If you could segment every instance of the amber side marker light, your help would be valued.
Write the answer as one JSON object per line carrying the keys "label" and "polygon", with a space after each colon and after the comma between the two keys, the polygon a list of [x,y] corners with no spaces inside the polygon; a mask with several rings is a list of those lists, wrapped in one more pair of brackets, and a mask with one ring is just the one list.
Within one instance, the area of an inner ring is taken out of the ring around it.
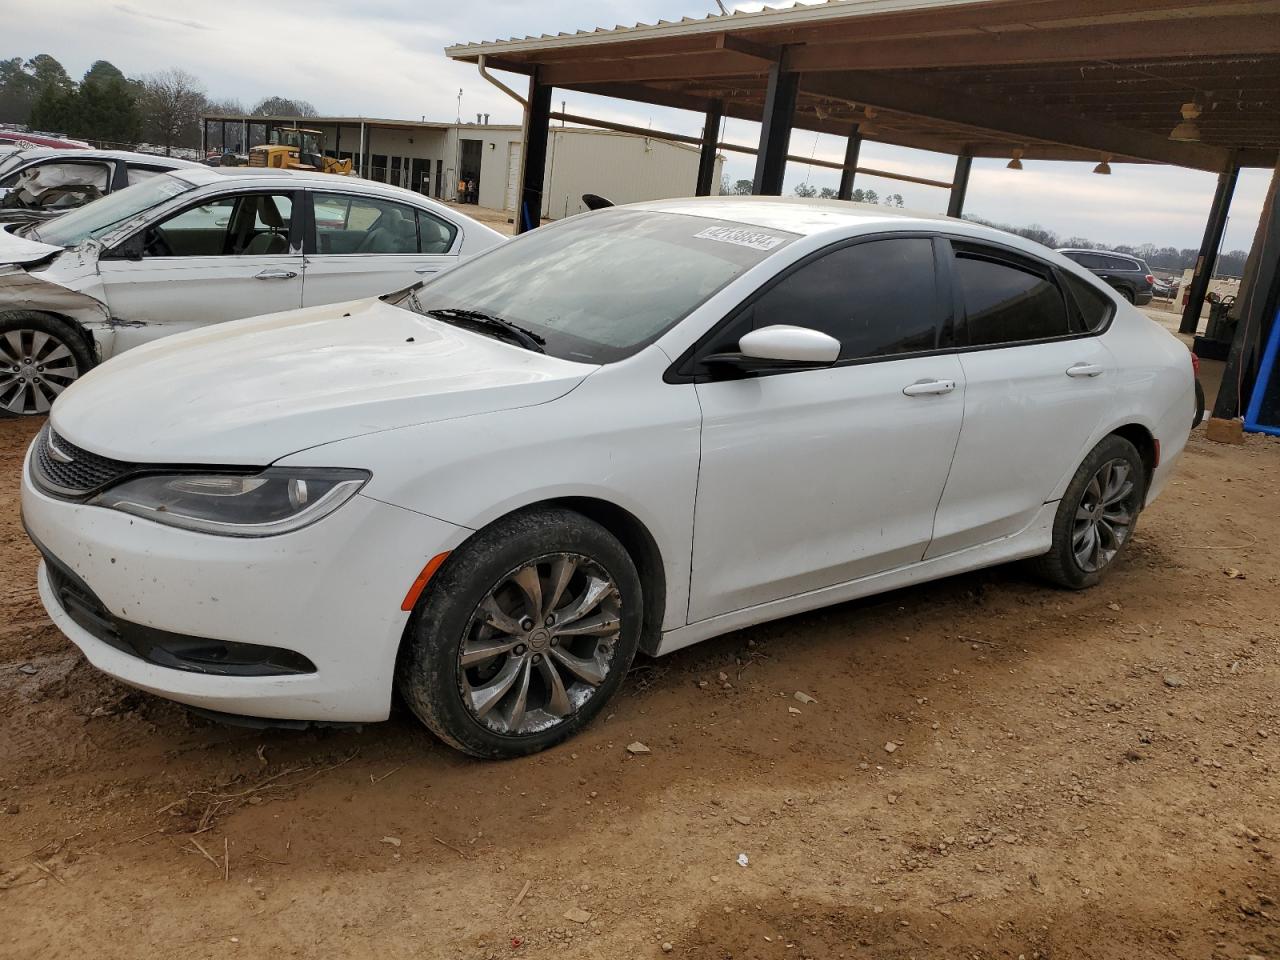
{"label": "amber side marker light", "polygon": [[423,591],[431,579],[451,553],[447,551],[438,554],[429,560],[411,586],[406,594],[401,606],[402,611],[412,611]]}

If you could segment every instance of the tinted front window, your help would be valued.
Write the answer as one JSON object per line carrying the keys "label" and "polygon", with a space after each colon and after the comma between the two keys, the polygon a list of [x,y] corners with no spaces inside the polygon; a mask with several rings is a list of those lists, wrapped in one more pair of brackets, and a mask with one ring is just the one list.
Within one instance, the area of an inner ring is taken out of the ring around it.
{"label": "tinted front window", "polygon": [[1106,259],[1096,254],[1075,252],[1071,252],[1064,255],[1088,269],[1103,269],[1106,264]]}
{"label": "tinted front window", "polygon": [[1065,335],[1071,332],[1065,305],[1061,292],[1048,276],[1005,261],[981,258],[960,251],[955,262],[955,271],[965,304],[968,345],[993,345],[1043,339]]}
{"label": "tinted front window", "polygon": [[460,309],[491,314],[528,329],[545,339],[548,354],[585,362],[606,363],[628,356],[655,340],[723,286],[796,238],[790,233],[699,217],[613,208],[539,228],[466,261],[416,290],[401,305],[425,313],[442,309]]}
{"label": "tinted front window", "polygon": [[800,267],[761,296],[750,308],[750,325],[734,331],[736,335],[767,326],[785,324],[817,329],[841,341],[841,360],[877,357],[935,349],[939,317],[932,244],[928,238],[904,238],[873,241],[840,248]]}

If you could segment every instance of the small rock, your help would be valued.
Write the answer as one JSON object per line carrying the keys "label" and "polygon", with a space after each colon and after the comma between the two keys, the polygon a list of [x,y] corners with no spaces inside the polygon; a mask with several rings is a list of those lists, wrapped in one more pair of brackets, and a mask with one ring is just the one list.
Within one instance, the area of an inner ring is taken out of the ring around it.
{"label": "small rock", "polygon": [[35,674],[38,672],[39,668],[33,664],[25,663],[18,667],[18,671],[23,674],[30,676]]}
{"label": "small rock", "polygon": [[736,859],[739,866],[746,867],[749,865],[749,860],[748,856],[745,852],[739,854]]}
{"label": "small rock", "polygon": [[591,919],[591,914],[580,908],[575,907],[566,911],[563,916],[566,919],[579,924],[587,924]]}
{"label": "small rock", "polygon": [[628,745],[626,749],[629,754],[634,755],[646,755],[651,753],[650,747],[639,741],[635,741]]}
{"label": "small rock", "polygon": [[898,748],[897,744],[891,741],[884,744],[884,751],[891,754],[895,752]]}
{"label": "small rock", "polygon": [[1184,681],[1179,675],[1171,674],[1166,674],[1163,678],[1163,682],[1166,687],[1173,688],[1178,688],[1184,686]]}
{"label": "small rock", "polygon": [[663,942],[661,948],[663,953],[671,953],[673,949],[673,945],[669,942]]}
{"label": "small rock", "polygon": [[1107,605],[1110,610],[1117,612],[1121,611],[1121,607],[1119,603],[1111,602]]}
{"label": "small rock", "polygon": [[401,847],[401,841],[399,838],[391,836],[385,836],[379,841],[397,848]]}
{"label": "small rock", "polygon": [[788,706],[788,713],[791,715],[797,715],[801,714],[801,710],[799,708]]}
{"label": "small rock", "polygon": [[1225,576],[1231,579],[1246,579],[1246,576],[1243,572],[1236,568],[1226,568],[1223,572]]}
{"label": "small rock", "polygon": [[751,824],[751,819],[749,816],[741,815],[734,815],[732,819],[738,823],[738,824],[746,826]]}
{"label": "small rock", "polygon": [[728,682],[728,675],[722,671],[717,674],[717,680],[722,683]]}
{"label": "small rock", "polygon": [[817,703],[817,700],[803,691],[796,691],[794,695],[794,699],[803,704],[812,704]]}

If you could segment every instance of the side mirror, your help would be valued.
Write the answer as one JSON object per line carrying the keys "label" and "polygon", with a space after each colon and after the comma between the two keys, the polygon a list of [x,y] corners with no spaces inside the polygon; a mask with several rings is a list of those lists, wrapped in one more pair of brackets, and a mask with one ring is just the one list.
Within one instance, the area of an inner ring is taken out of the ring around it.
{"label": "side mirror", "polygon": [[103,251],[101,256],[106,259],[139,261],[143,259],[144,253],[144,233],[139,231],[109,250]]}
{"label": "side mirror", "polygon": [[704,363],[713,367],[729,368],[742,373],[828,367],[838,360],[841,347],[839,341],[829,335],[813,329],[789,325],[773,325],[746,333],[738,342],[738,352],[716,353],[705,358]]}

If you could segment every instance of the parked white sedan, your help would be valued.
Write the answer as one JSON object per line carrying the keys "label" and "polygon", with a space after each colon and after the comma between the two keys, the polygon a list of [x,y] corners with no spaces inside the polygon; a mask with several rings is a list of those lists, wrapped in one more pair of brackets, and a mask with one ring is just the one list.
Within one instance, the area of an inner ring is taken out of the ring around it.
{"label": "parked white sedan", "polygon": [[467,753],[498,758],[544,749],[581,728],[614,693],[638,648],[657,655],[750,624],[984,566],[1031,557],[1054,582],[1078,589],[1098,582],[1129,542],[1139,513],[1165,486],[1186,443],[1194,400],[1191,357],[1183,345],[1080,267],[1041,246],[977,225],[842,203],[723,198],[656,202],[589,213],[525,234],[402,296],[262,317],[152,344],[92,372],[60,398],[24,466],[23,515],[44,557],[38,588],[50,616],[99,668],[123,681],[209,711],[295,720],[372,721],[387,717],[394,686],[431,730]]}
{"label": "parked white sedan", "polygon": [[416,193],[367,181],[312,173],[195,166],[154,177],[48,222],[0,231],[0,417],[42,414],[66,387],[98,362],[160,337],[244,317],[389,293],[414,283],[506,239],[491,228]]}

